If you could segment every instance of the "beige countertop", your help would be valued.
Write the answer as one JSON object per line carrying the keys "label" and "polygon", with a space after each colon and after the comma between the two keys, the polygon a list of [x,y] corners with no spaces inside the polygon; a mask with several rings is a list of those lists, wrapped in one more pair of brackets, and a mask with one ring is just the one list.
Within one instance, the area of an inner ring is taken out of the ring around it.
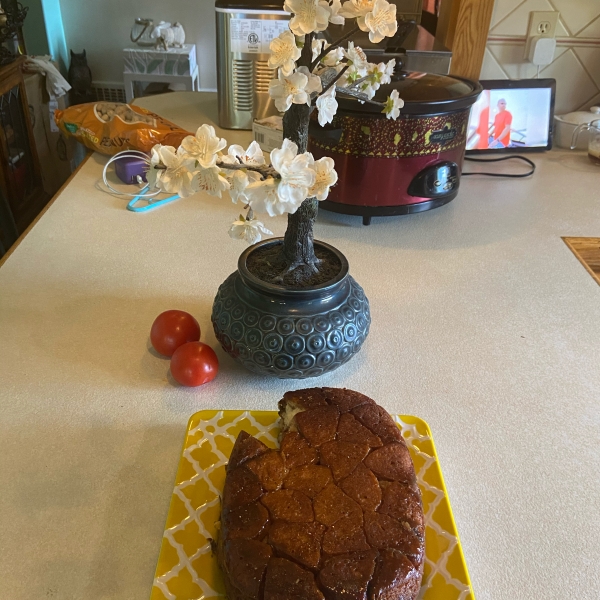
{"label": "beige countertop", "polygon": [[[218,286],[234,269],[243,244],[228,239],[227,228],[238,212],[229,200],[196,195],[142,215],[125,211],[126,201],[98,189],[105,156],[93,155],[0,269],[0,597],[13,600],[61,599],[146,599],[149,595],[188,416],[203,408],[272,410],[285,390],[314,385],[341,386],[361,391],[394,412],[418,415],[429,423],[433,433],[477,600],[594,600],[600,597],[600,366],[600,288],[561,241],[561,236],[600,236],[600,173],[581,153],[553,152],[534,156],[539,170],[528,180],[462,179],[460,197],[445,207],[417,215],[376,219],[366,228],[358,218],[321,211],[314,235],[338,247],[349,259],[351,272],[370,298],[373,322],[366,345],[352,361],[332,374],[303,383],[260,378],[245,371],[217,348],[222,370],[214,382],[194,390],[175,386],[168,375],[168,361],[149,353],[149,329],[156,315],[169,308],[187,309],[199,319],[205,341],[217,347],[210,323],[211,304]],[[214,94],[178,93],[138,101],[190,130],[217,119]],[[249,132],[220,132],[231,143],[248,143]],[[277,235],[284,232],[285,218],[265,222]]]}

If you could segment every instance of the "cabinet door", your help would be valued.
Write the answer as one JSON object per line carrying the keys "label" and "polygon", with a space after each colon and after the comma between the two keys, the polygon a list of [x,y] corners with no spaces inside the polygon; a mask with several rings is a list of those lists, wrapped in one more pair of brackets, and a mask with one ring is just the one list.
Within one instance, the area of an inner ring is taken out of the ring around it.
{"label": "cabinet door", "polygon": [[31,203],[36,202],[36,198],[39,194],[39,175],[37,171],[28,130],[27,117],[24,110],[22,98],[23,91],[21,85],[17,84],[0,96],[0,135],[2,139],[2,149],[5,184],[7,189],[8,200],[17,223],[27,213]]}
{"label": "cabinet door", "polygon": [[0,259],[18,238],[17,228],[13,218],[12,212],[8,203],[2,194],[2,190],[0,188]]}
{"label": "cabinet door", "polygon": [[23,231],[41,210],[49,198],[43,191],[40,169],[32,135],[29,111],[23,80],[19,68],[11,68],[7,77],[2,80],[0,91],[0,155],[2,166],[1,188],[9,204],[19,232]]}

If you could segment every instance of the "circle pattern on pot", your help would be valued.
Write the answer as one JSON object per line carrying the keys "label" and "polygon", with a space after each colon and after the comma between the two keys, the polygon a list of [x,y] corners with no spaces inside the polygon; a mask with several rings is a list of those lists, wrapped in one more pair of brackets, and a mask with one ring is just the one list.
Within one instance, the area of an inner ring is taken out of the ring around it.
{"label": "circle pattern on pot", "polygon": [[274,315],[256,306],[251,306],[237,294],[235,282],[240,277],[236,271],[220,286],[213,305],[212,321],[216,336],[226,352],[252,372],[287,379],[301,379],[315,377],[334,370],[346,362],[359,351],[369,331],[371,321],[369,303],[362,288],[352,277],[348,276],[349,285],[345,296],[340,298],[340,303],[331,310],[298,317]]}

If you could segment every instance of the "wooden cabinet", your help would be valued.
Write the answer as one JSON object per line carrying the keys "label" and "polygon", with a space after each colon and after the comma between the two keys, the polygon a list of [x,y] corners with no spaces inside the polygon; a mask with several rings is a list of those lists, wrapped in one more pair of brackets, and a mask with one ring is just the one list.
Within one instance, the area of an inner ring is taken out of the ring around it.
{"label": "wooden cabinet", "polygon": [[20,58],[0,69],[0,194],[8,203],[18,232],[22,233],[47,203],[50,197],[43,190],[40,165],[36,151],[22,71],[24,58]]}
{"label": "wooden cabinet", "polygon": [[451,74],[478,80],[480,77],[495,0],[441,0],[439,18],[437,22],[436,39],[452,51],[452,57]]}

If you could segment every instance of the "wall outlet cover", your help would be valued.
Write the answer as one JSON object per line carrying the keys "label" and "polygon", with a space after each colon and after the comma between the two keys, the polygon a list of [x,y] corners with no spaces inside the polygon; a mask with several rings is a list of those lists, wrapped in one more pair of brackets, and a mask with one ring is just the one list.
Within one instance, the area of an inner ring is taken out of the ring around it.
{"label": "wall outlet cover", "polygon": [[529,57],[532,38],[555,38],[558,21],[560,14],[558,11],[532,11],[530,13],[528,30],[525,47],[524,56],[525,60]]}

